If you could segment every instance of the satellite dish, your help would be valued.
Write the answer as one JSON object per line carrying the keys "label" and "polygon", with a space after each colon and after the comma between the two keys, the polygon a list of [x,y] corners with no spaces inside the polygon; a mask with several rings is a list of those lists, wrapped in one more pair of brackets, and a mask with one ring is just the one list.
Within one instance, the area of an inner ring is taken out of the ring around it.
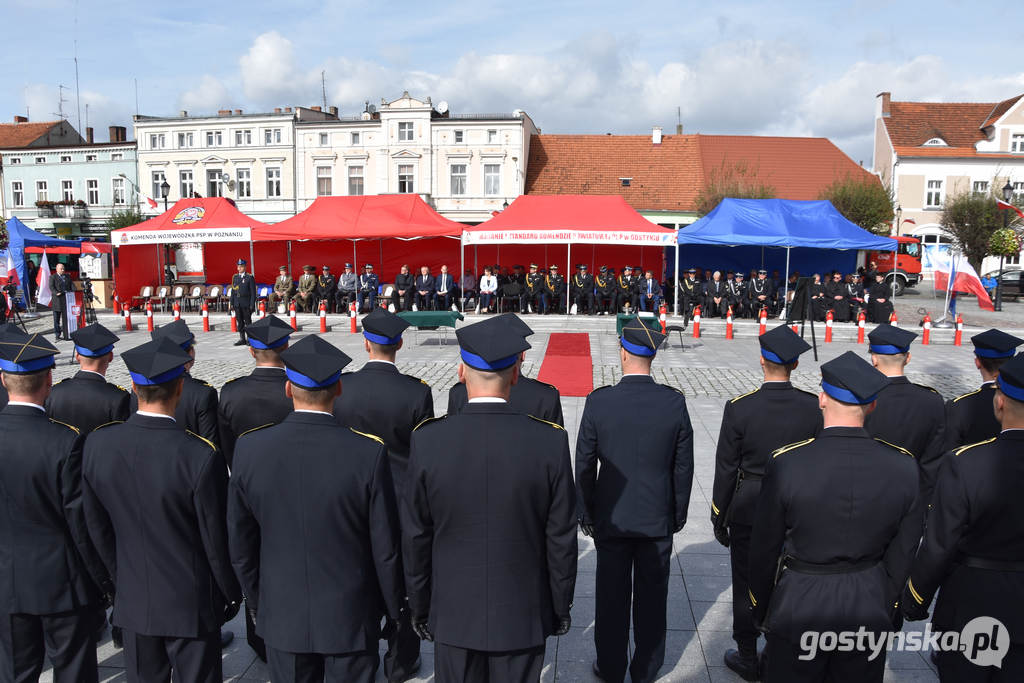
{"label": "satellite dish", "polygon": [[519,118],[522,116],[523,112],[521,109],[515,109],[512,113],[513,117]]}
{"label": "satellite dish", "polygon": [[372,104],[368,106],[367,111],[371,114],[377,113],[376,112],[376,106]]}
{"label": "satellite dish", "polygon": [[436,111],[440,114],[446,114],[449,110],[449,105],[447,101],[442,101],[437,104]]}

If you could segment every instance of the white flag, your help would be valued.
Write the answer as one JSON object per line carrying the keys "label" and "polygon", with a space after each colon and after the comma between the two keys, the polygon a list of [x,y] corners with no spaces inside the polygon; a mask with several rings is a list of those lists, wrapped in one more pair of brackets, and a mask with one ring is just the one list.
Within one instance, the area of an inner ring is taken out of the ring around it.
{"label": "white flag", "polygon": [[52,296],[49,285],[50,273],[47,256],[44,247],[39,268],[37,274],[37,303],[48,306],[51,302]]}

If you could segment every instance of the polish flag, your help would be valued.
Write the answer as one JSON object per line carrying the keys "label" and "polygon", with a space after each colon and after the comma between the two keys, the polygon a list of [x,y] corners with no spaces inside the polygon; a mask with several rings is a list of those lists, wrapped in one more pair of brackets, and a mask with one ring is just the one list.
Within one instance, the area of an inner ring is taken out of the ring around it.
{"label": "polish flag", "polygon": [[139,195],[148,205],[150,209],[158,209],[158,204],[156,200],[140,192]]}
{"label": "polish flag", "polygon": [[4,284],[13,283],[20,284],[15,264],[10,249],[6,253],[6,268],[3,275],[0,275],[0,284]]}
{"label": "polish flag", "polygon": [[948,252],[937,252],[933,258],[935,289],[948,289],[951,276],[953,284],[952,288],[954,291],[974,294],[978,300],[979,307],[993,312],[994,306],[988,293],[974,269],[964,257],[954,257]]}
{"label": "polish flag", "polygon": [[915,220],[911,218],[907,218],[902,220],[902,223],[916,225],[916,220]]}
{"label": "polish flag", "polygon": [[50,272],[46,253],[44,247],[37,275],[37,294],[36,299],[38,303],[46,306],[50,305],[52,297],[51,291],[49,286]]}
{"label": "polish flag", "polygon": [[1024,213],[1021,209],[1014,205],[1003,200],[997,199],[996,201],[998,209],[1002,209],[1014,211],[1020,218],[1024,218]]}

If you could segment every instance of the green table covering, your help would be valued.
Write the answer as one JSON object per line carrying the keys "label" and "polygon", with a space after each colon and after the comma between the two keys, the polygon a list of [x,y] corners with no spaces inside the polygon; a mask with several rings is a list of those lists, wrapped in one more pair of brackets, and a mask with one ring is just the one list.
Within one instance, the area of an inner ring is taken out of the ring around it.
{"label": "green table covering", "polygon": [[[660,332],[661,328],[658,316],[649,313],[644,315],[639,316],[641,320],[646,326],[652,330]],[[617,316],[617,325],[616,332],[617,336],[621,336],[623,327],[630,321],[638,317],[636,314],[627,314],[619,313]]]}
{"label": "green table covering", "polygon": [[411,324],[410,325],[420,329],[435,329],[439,327],[448,327],[455,328],[457,320],[464,320],[463,314],[459,312],[447,311],[404,311],[396,314]]}

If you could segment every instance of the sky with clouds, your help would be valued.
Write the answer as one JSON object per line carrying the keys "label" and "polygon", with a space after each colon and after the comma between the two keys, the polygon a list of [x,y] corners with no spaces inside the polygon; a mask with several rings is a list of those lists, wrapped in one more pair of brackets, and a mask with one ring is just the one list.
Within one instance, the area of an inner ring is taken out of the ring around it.
{"label": "sky with clouds", "polygon": [[855,160],[870,165],[874,95],[888,89],[896,100],[995,101],[1024,93],[1024,64],[1019,46],[1024,9],[1016,2],[984,7],[975,2],[913,1],[671,2],[579,0],[505,3],[453,0],[444,3],[350,0],[128,2],[124,0],[0,0],[0,15],[6,28],[0,59],[0,121],[28,111],[32,120],[52,119],[59,106],[58,84],[66,85],[64,109],[73,125],[78,122],[74,57],[77,49],[82,112],[103,142],[107,125],[129,125],[137,107],[142,114],[211,113],[226,107],[265,112],[276,106],[321,104],[321,72],[326,72],[327,101],[347,116],[408,90],[413,96],[447,101],[454,113],[528,112],[543,132],[643,134],[656,124],[674,132],[678,107],[686,133],[828,136]]}

